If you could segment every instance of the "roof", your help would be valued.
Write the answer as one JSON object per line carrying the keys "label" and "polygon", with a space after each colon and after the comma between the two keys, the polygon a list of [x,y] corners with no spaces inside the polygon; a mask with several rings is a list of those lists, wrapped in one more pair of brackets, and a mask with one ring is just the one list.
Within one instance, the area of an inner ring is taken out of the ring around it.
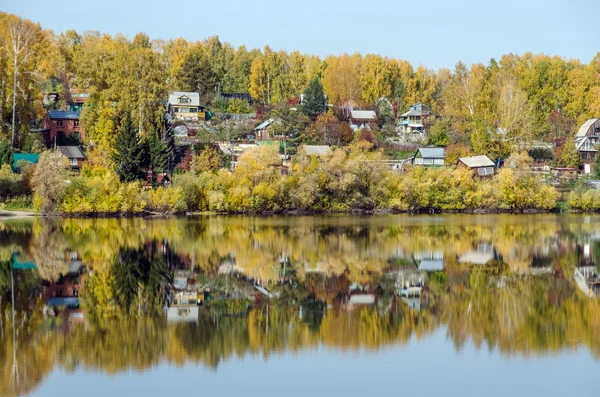
{"label": "roof", "polygon": [[582,137],[586,136],[588,131],[592,125],[600,119],[596,118],[592,118],[594,119],[588,119],[579,129],[576,135],[576,137]]}
{"label": "roof", "polygon": [[257,130],[263,130],[267,128],[272,122],[273,124],[274,119],[273,118],[269,118],[269,119],[265,121],[255,128],[255,132]]}
{"label": "roof", "polygon": [[487,156],[483,155],[466,157],[459,158],[460,162],[464,163],[467,167],[472,168],[495,166],[495,165]]}
{"label": "roof", "polygon": [[421,103],[416,103],[418,104],[411,105],[408,112],[405,113],[401,115],[401,117],[429,115],[430,111],[429,106]]}
{"label": "roof", "polygon": [[39,154],[29,153],[15,153],[13,156],[13,168],[16,169],[17,167],[17,163],[20,161],[25,161],[34,164],[38,161],[40,155]]}
{"label": "roof", "polygon": [[66,306],[70,308],[75,308],[79,307],[79,298],[77,297],[50,297],[47,303],[48,306]]}
{"label": "roof", "polygon": [[53,110],[49,110],[48,113],[50,119],[58,119],[65,120],[63,119],[74,120],[79,120],[80,118],[80,113],[82,112],[76,111],[67,111]]}
{"label": "roof", "polygon": [[195,92],[172,92],[169,96],[169,104],[175,105],[173,104],[179,105],[179,98],[184,96],[190,98],[191,102],[190,103],[186,103],[185,105],[194,106],[200,106],[200,97],[199,93]]}
{"label": "roof", "polygon": [[376,115],[375,111],[367,110],[352,110],[351,113],[351,118],[353,119],[368,120],[374,120],[376,119]]}
{"label": "roof", "polygon": [[458,263],[467,263],[479,265],[484,265],[493,259],[494,259],[493,253],[489,252],[485,252],[471,251],[459,258]]}
{"label": "roof", "polygon": [[354,305],[364,304],[369,305],[373,304],[375,301],[375,295],[371,294],[354,294],[356,295],[351,295],[349,300],[349,304]]}
{"label": "roof", "polygon": [[446,155],[445,152],[445,148],[440,148],[437,147],[433,148],[419,148],[417,152],[418,153],[420,153],[423,158],[436,158],[445,159]]}
{"label": "roof", "polygon": [[329,153],[330,151],[330,147],[326,145],[305,145],[304,144],[303,149],[306,155],[310,156],[311,155],[321,156]]}
{"label": "roof", "polygon": [[418,270],[421,271],[429,272],[438,271],[443,271],[444,269],[444,260],[440,259],[425,259],[427,260],[423,260],[419,263]]}
{"label": "roof", "polygon": [[85,159],[85,155],[79,146],[58,146],[57,148],[60,152],[61,154],[70,159]]}

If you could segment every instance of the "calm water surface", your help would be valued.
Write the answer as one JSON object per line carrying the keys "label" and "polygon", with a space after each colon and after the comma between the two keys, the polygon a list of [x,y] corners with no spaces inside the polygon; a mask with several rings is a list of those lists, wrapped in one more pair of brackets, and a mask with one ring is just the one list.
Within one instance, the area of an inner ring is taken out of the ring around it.
{"label": "calm water surface", "polygon": [[597,266],[600,262],[600,217],[579,215],[477,215],[273,217],[210,217],[155,219],[0,219],[0,395],[62,396],[74,392],[89,396],[190,394],[272,396],[404,394],[474,396],[540,395],[561,396],[598,396],[596,376],[600,367],[600,310]]}

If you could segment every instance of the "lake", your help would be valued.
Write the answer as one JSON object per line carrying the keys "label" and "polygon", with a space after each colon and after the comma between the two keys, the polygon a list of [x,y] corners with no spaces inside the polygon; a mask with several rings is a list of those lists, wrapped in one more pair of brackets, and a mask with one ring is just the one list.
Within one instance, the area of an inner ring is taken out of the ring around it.
{"label": "lake", "polygon": [[273,396],[406,394],[468,396],[546,395],[555,396],[598,396],[594,378],[600,368],[600,289],[600,216],[596,215],[421,215],[258,217],[228,216],[102,219],[0,219],[0,395],[58,396],[80,392],[87,396],[130,395],[162,396],[166,395]]}

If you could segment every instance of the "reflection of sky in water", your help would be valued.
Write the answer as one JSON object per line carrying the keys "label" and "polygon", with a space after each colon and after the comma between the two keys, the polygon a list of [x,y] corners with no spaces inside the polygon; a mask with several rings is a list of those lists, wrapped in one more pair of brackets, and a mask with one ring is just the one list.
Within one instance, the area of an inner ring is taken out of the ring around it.
{"label": "reflection of sky in water", "polygon": [[505,357],[496,350],[478,349],[468,342],[459,352],[445,336],[446,330],[441,328],[420,340],[412,339],[407,345],[386,347],[376,352],[360,351],[356,352],[325,348],[306,350],[295,353],[274,354],[265,360],[259,355],[232,358],[222,363],[215,371],[196,364],[180,366],[162,364],[143,372],[129,371],[110,376],[100,373],[78,370],[71,374],[54,370],[42,385],[33,392],[30,396],[54,396],[77,390],[88,396],[130,395],[149,396],[205,395],[224,396],[369,396],[381,394],[389,395],[508,396],[528,395],[561,396],[597,396],[596,376],[600,367],[586,349],[564,350],[559,354]]}

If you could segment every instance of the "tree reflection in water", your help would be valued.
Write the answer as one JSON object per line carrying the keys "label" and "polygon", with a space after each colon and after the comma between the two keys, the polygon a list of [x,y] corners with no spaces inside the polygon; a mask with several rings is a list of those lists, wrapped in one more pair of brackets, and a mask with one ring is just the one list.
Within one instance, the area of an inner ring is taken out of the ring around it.
{"label": "tree reflection in water", "polygon": [[[323,345],[343,349],[379,349],[408,342],[412,338],[423,338],[441,327],[458,350],[471,340],[478,347],[496,348],[505,355],[542,354],[583,345],[600,358],[600,303],[579,292],[571,276],[577,265],[594,270],[600,253],[593,239],[600,231],[600,222],[585,222],[585,216],[542,216],[346,217],[250,218],[235,217],[177,218],[155,220],[133,219],[88,219],[0,221],[0,395],[20,395],[34,389],[54,367],[72,371],[79,367],[114,373],[133,368],[141,371],[164,360],[180,365],[196,361],[214,369],[230,357],[259,354],[265,357],[284,351],[295,351]],[[76,289],[81,308],[60,307],[44,316],[44,307],[54,298],[72,295]],[[15,269],[15,252],[19,261],[32,261],[37,269]],[[11,273],[14,277],[15,306],[11,306]],[[411,288],[411,295],[403,295],[416,279],[425,281]],[[174,318],[165,306],[178,308]]]}

